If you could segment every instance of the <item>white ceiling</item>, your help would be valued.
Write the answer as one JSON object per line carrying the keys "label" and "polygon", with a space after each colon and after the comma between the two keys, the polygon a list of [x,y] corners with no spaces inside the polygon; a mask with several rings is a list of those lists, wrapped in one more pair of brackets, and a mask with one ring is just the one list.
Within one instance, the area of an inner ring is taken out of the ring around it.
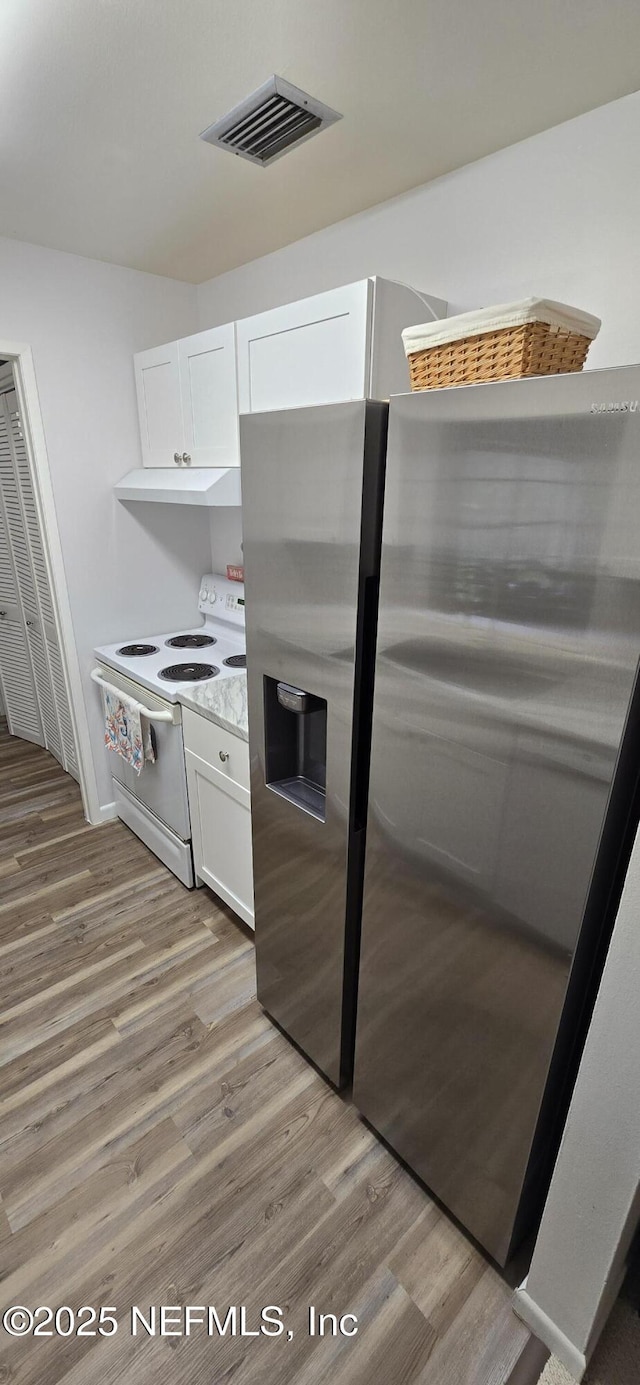
{"label": "white ceiling", "polygon": [[[637,0],[223,0],[0,0],[0,234],[194,282],[208,278],[459,166],[626,93],[640,86],[640,5]],[[264,170],[201,142],[197,134],[276,72],[344,114],[341,121]],[[635,155],[630,153],[629,177],[635,177]]]}

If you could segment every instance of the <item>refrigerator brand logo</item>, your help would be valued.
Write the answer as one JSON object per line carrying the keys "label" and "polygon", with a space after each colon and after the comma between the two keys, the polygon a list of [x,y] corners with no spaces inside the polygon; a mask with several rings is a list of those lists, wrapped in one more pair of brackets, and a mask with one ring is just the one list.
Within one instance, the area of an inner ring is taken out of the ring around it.
{"label": "refrigerator brand logo", "polygon": [[640,404],[638,400],[627,401],[604,402],[600,403],[593,402],[590,410],[592,414],[631,413],[640,412]]}

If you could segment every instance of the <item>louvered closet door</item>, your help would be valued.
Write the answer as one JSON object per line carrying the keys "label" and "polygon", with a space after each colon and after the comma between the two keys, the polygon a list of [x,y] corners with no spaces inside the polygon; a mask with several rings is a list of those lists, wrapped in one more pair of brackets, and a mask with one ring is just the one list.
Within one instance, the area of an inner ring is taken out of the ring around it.
{"label": "louvered closet door", "polygon": [[[24,525],[28,546],[25,565],[30,575],[32,598],[32,614],[55,631],[53,606],[39,522],[26,447],[18,406],[16,392],[12,391],[5,396],[8,413],[8,420],[13,446],[17,487],[22,507]],[[21,575],[20,585],[26,612],[25,589]]]}
{"label": "louvered closet door", "polygon": [[37,691],[47,747],[65,767],[65,756],[55,687],[49,652],[52,645],[57,648],[57,642],[51,594],[25,439],[22,428],[16,393],[12,391],[4,395],[5,413],[13,449],[15,496],[20,512],[21,544],[13,544],[20,592],[25,616]]}
{"label": "louvered closet door", "polygon": [[47,690],[51,688],[54,717],[51,722],[51,738],[48,742],[49,747],[73,777],[79,780],[79,770],[75,737],[71,720],[70,707],[55,620],[52,596],[28,456],[15,391],[7,396],[15,460],[40,615],[40,627],[43,639],[43,650],[48,660]]}
{"label": "louvered closet door", "polygon": [[20,621],[13,621],[0,618],[0,657],[1,679],[9,729],[11,734],[41,745],[45,745],[45,736],[36,693],[33,671],[24,627]]}
{"label": "louvered closet door", "polygon": [[45,624],[45,635],[55,701],[58,714],[58,719],[64,757],[63,762],[66,769],[75,779],[79,781],[79,769],[74,732],[71,722],[69,705],[59,645],[54,631],[52,639],[48,638]]}
{"label": "louvered closet door", "polygon": [[28,627],[28,640],[45,735],[45,744],[58,760],[63,764],[63,749],[49,665],[47,648],[42,630],[33,625]]}
{"label": "louvered closet door", "polygon": [[[75,778],[79,777],[78,763],[44,547],[26,445],[15,390],[0,396],[0,487],[4,507],[8,560],[13,568],[13,580],[23,621],[13,632],[14,637],[3,658],[3,683],[10,678],[23,679],[25,712],[19,724],[11,717],[10,727],[16,735],[28,734],[22,729],[27,711],[32,716],[30,686],[33,690],[42,732],[39,738]],[[24,649],[20,646],[19,634],[23,635]],[[25,672],[25,658],[28,664],[29,678]]]}
{"label": "louvered closet door", "polygon": [[0,677],[10,733],[41,745],[45,744],[45,739],[27,641],[26,628],[20,602],[4,500],[4,482],[9,470],[13,473],[5,416],[0,409]]}
{"label": "louvered closet door", "polygon": [[[7,401],[10,396],[4,394],[0,399],[0,477],[10,548],[12,553],[18,597],[26,620],[39,620],[35,581],[32,569],[18,482],[17,468],[14,463],[11,441],[10,415]],[[11,397],[15,401],[15,393]]]}

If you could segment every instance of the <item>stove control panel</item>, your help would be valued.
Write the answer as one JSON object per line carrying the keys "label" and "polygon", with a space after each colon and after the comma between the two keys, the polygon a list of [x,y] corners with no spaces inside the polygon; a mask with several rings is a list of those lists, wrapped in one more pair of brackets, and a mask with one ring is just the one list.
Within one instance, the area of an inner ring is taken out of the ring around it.
{"label": "stove control panel", "polygon": [[239,612],[244,610],[244,597],[238,596],[234,593],[228,593],[226,596],[224,606],[226,611]]}
{"label": "stove control panel", "polygon": [[209,574],[202,577],[200,585],[198,608],[201,613],[214,619],[228,621],[240,629],[244,628],[245,620],[244,585],[235,581],[230,581],[224,576],[216,574]]}

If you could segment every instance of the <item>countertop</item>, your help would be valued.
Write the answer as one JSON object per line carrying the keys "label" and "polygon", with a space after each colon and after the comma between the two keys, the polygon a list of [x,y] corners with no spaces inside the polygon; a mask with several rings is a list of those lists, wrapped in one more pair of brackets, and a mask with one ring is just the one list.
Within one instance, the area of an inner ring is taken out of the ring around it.
{"label": "countertop", "polygon": [[193,685],[188,691],[180,692],[179,701],[181,705],[199,713],[212,722],[242,739],[248,742],[247,687],[246,673],[242,672],[233,676],[200,684]]}

